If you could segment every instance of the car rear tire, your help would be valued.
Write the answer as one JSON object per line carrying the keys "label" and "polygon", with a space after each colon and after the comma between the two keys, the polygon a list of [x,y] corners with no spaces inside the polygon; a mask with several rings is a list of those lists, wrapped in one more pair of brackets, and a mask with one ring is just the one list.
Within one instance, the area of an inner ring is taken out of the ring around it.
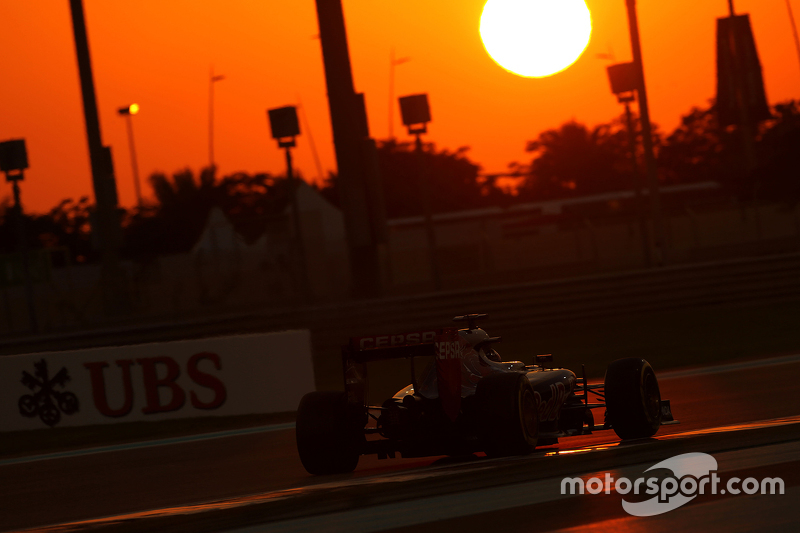
{"label": "car rear tire", "polygon": [[651,437],[657,432],[661,424],[660,392],[655,373],[647,361],[640,358],[626,358],[613,361],[607,369],[605,379],[605,397],[608,421],[620,439],[631,439]]}
{"label": "car rear tire", "polygon": [[359,458],[360,445],[364,438],[363,430],[364,424],[362,407],[348,405],[346,394],[338,392],[310,392],[302,398],[298,408],[296,422],[296,434],[297,448],[302,464],[309,473],[315,475],[337,474],[351,472],[356,468]]}
{"label": "car rear tire", "polygon": [[538,406],[530,382],[523,373],[495,373],[482,378],[478,383],[475,396],[478,412],[477,422],[478,436],[486,454],[491,457],[529,454],[536,447],[538,436]]}

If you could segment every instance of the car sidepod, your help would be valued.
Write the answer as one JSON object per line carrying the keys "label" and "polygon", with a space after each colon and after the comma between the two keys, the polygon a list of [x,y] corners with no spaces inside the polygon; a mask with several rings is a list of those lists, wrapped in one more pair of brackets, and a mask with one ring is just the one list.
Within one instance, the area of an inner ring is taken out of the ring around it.
{"label": "car sidepod", "polygon": [[572,371],[565,369],[538,369],[527,373],[527,377],[534,391],[534,395],[538,405],[540,431],[544,433],[557,432],[559,415],[565,402],[575,389],[576,377]]}

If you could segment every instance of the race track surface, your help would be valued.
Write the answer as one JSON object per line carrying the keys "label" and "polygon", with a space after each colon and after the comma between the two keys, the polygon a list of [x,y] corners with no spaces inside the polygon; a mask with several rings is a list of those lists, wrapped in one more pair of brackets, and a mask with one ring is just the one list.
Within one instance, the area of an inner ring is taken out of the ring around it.
{"label": "race track surface", "polygon": [[[663,398],[670,399],[679,425],[664,426],[652,441],[621,445],[612,431],[567,439],[524,458],[490,460],[480,457],[462,463],[440,458],[382,460],[363,456],[354,474],[316,478],[306,474],[296,454],[293,430],[284,426],[232,432],[198,440],[174,439],[170,442],[84,451],[81,455],[56,454],[0,460],[0,531],[26,530],[72,531],[103,526],[122,531],[162,530],[216,531],[387,530],[414,525],[416,531],[488,530],[502,520],[504,531],[663,531],[696,527],[704,531],[797,530],[800,525],[800,445],[800,392],[797,387],[800,359],[796,356],[661,374],[659,378]],[[623,469],[641,470],[690,446],[714,454],[723,470],[757,476],[782,475],[786,483],[786,495],[700,498],[685,507],[659,517],[635,518],[620,510],[620,495],[561,497],[553,480],[564,476]],[[303,497],[303,511],[291,510],[292,500]],[[368,516],[381,508],[382,521],[370,522]],[[434,495],[425,493],[425,487],[437,487]],[[385,505],[398,505],[391,515]],[[144,522],[149,515],[160,519]]]}

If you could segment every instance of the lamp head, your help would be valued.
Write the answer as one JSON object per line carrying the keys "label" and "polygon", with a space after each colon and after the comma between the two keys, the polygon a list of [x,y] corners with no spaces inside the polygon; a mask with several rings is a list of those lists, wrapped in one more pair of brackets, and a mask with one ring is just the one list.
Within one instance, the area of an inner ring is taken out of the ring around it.
{"label": "lamp head", "polygon": [[6,177],[8,181],[14,181],[21,180],[23,175],[23,171],[28,168],[28,161],[26,147],[24,139],[16,139],[3,142],[0,142],[0,171],[6,172]]}
{"label": "lamp head", "polygon": [[295,146],[294,137],[300,134],[299,124],[295,106],[284,106],[286,107],[271,109],[267,111],[268,117],[273,138],[279,140],[279,147],[291,147]]}
{"label": "lamp head", "polygon": [[426,93],[406,96],[398,98],[400,104],[403,123],[408,129],[410,134],[425,133],[427,130],[427,123],[431,121],[430,110]]}
{"label": "lamp head", "polygon": [[620,63],[608,66],[607,71],[612,93],[618,95],[625,93],[631,93],[638,88],[638,75],[634,63],[628,62],[626,63]]}
{"label": "lamp head", "polygon": [[139,104],[133,103],[128,106],[124,107],[118,109],[118,113],[121,115],[135,115],[139,112],[140,108]]}

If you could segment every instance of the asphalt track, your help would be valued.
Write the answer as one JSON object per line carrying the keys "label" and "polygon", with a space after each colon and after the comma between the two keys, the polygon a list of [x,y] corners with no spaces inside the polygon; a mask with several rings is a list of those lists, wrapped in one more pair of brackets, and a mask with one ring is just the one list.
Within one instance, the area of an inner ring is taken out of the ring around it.
{"label": "asphalt track", "polygon": [[[655,531],[680,529],[711,531],[798,531],[800,522],[800,357],[796,356],[659,374],[662,396],[670,400],[679,425],[664,426],[653,440],[621,445],[612,431],[565,439],[557,446],[545,448],[528,457],[499,460],[480,458],[459,462],[441,458],[381,460],[364,456],[353,475],[314,478],[304,472],[295,451],[293,430],[284,426],[245,429],[218,434],[11,459],[0,460],[0,530],[74,531],[99,527],[122,531],[363,531],[413,528],[417,531],[482,530],[501,528],[505,531]],[[686,450],[712,453],[720,463],[720,471],[758,477],[781,475],[787,484],[785,496],[730,496],[700,497],[680,509],[657,517],[635,518],[621,510],[619,494],[565,497],[560,495],[557,482],[566,475],[590,476],[594,472],[641,472],[654,463]]]}

